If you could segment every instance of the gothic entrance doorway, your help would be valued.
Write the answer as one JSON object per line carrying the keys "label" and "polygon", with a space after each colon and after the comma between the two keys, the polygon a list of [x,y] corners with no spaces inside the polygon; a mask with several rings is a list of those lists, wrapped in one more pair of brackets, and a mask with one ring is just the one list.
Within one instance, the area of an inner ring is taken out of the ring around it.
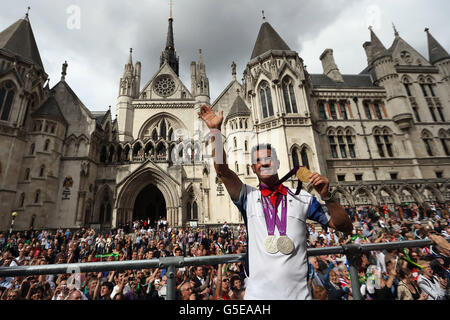
{"label": "gothic entrance doorway", "polygon": [[150,225],[154,226],[159,219],[167,216],[166,202],[162,193],[155,185],[150,184],[146,187],[137,195],[133,211],[133,221],[140,220],[146,220],[150,219]]}

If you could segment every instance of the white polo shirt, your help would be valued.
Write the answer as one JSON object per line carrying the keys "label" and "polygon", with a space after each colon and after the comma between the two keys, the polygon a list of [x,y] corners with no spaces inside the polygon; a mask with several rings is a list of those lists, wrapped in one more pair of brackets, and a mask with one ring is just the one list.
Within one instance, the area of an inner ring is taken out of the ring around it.
{"label": "white polo shirt", "polygon": [[[264,240],[268,235],[264,213],[261,202],[261,194],[259,189],[244,184],[242,188],[239,201],[235,204],[242,214],[247,227],[248,235],[248,275],[244,300],[311,300],[312,296],[307,281],[308,269],[306,241],[308,236],[306,221],[308,219],[319,222],[324,226],[328,225],[330,218],[315,197],[303,190],[298,196],[293,196],[295,190],[287,194],[287,234],[295,244],[295,251],[290,255],[285,255],[279,252],[275,254],[268,254],[264,248]],[[279,231],[275,227],[275,236],[279,238]],[[278,209],[278,215],[281,216],[281,202]]]}

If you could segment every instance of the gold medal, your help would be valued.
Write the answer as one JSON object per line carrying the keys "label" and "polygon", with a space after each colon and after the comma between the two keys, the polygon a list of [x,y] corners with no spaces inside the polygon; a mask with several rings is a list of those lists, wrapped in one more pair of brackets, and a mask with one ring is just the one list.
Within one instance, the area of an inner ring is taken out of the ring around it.
{"label": "gold medal", "polygon": [[270,254],[276,254],[279,250],[277,244],[277,238],[274,236],[268,236],[264,241],[264,247],[267,253],[268,252]]}
{"label": "gold medal", "polygon": [[299,180],[304,183],[308,183],[310,182],[310,178],[312,174],[312,172],[305,167],[300,167],[297,172],[296,174]]}
{"label": "gold medal", "polygon": [[282,254],[289,255],[294,251],[294,244],[292,240],[288,237],[286,236],[282,236],[278,238],[277,243],[277,247],[278,249]]}

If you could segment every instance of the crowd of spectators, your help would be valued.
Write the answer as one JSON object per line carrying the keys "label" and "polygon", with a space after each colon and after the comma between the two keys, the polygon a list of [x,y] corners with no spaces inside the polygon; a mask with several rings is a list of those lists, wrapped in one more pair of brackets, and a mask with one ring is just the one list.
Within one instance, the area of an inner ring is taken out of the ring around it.
{"label": "crowd of spectators", "polygon": [[[345,235],[312,223],[306,224],[309,232],[308,247],[313,248],[337,246],[350,243],[381,243],[430,238],[436,243],[432,247],[373,251],[361,255],[358,266],[361,296],[367,300],[444,300],[449,298],[449,256],[448,243],[444,238],[449,236],[449,206],[430,205],[423,207],[412,203],[397,207],[375,206],[345,207],[355,227],[352,235]],[[183,227],[172,227],[163,219],[153,225],[143,220],[105,232],[100,232],[88,227],[77,230],[32,230],[0,233],[1,267],[13,266],[155,259],[170,256],[194,257],[216,255],[246,253],[247,237],[244,225],[230,227],[226,222],[217,228]],[[0,277],[0,296],[2,300],[162,300],[167,298],[167,269],[154,268],[115,272],[89,272],[78,274],[62,274],[20,277]],[[244,262],[224,264],[177,268],[176,276],[177,298],[185,300],[242,300],[245,292],[245,274]],[[325,255],[309,258],[309,281],[315,300],[352,300],[353,294],[346,255]]]}

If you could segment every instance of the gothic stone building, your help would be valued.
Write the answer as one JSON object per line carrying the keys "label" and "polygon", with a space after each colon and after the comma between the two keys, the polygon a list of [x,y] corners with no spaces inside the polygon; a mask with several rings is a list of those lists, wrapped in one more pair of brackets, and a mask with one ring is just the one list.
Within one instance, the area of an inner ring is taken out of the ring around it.
{"label": "gothic stone building", "polygon": [[[91,112],[66,82],[67,62],[63,66],[61,81],[50,88],[28,15],[0,32],[0,229],[6,230],[11,222],[11,212],[18,212],[14,229],[96,226],[110,228],[137,219],[166,217],[171,225],[233,223],[243,222],[213,168],[207,131],[196,115],[202,104],[211,104],[214,110],[224,112],[223,136],[230,166],[246,184],[257,186],[257,179],[250,167],[250,149],[256,143],[269,142],[276,146],[281,163],[280,174],[287,172],[295,165],[303,165],[328,177],[343,204],[356,205],[443,202],[450,200],[450,142],[450,56],[427,29],[429,57],[425,58],[396,33],[392,46],[387,49],[370,29],[370,41],[363,44],[369,65],[360,74],[342,75],[329,48],[320,56],[324,74],[309,74],[299,53],[292,50],[267,21],[263,21],[241,82],[237,81],[236,64],[232,64],[231,81],[215,101],[211,102],[209,82],[201,51],[197,62],[191,63],[191,87],[187,87],[179,78],[179,62],[174,43],[173,18],[169,18],[167,42],[154,76],[143,86],[140,61],[134,64],[131,52],[120,81],[114,119],[110,109],[105,112]],[[286,183],[293,188],[297,183],[292,179]]]}

